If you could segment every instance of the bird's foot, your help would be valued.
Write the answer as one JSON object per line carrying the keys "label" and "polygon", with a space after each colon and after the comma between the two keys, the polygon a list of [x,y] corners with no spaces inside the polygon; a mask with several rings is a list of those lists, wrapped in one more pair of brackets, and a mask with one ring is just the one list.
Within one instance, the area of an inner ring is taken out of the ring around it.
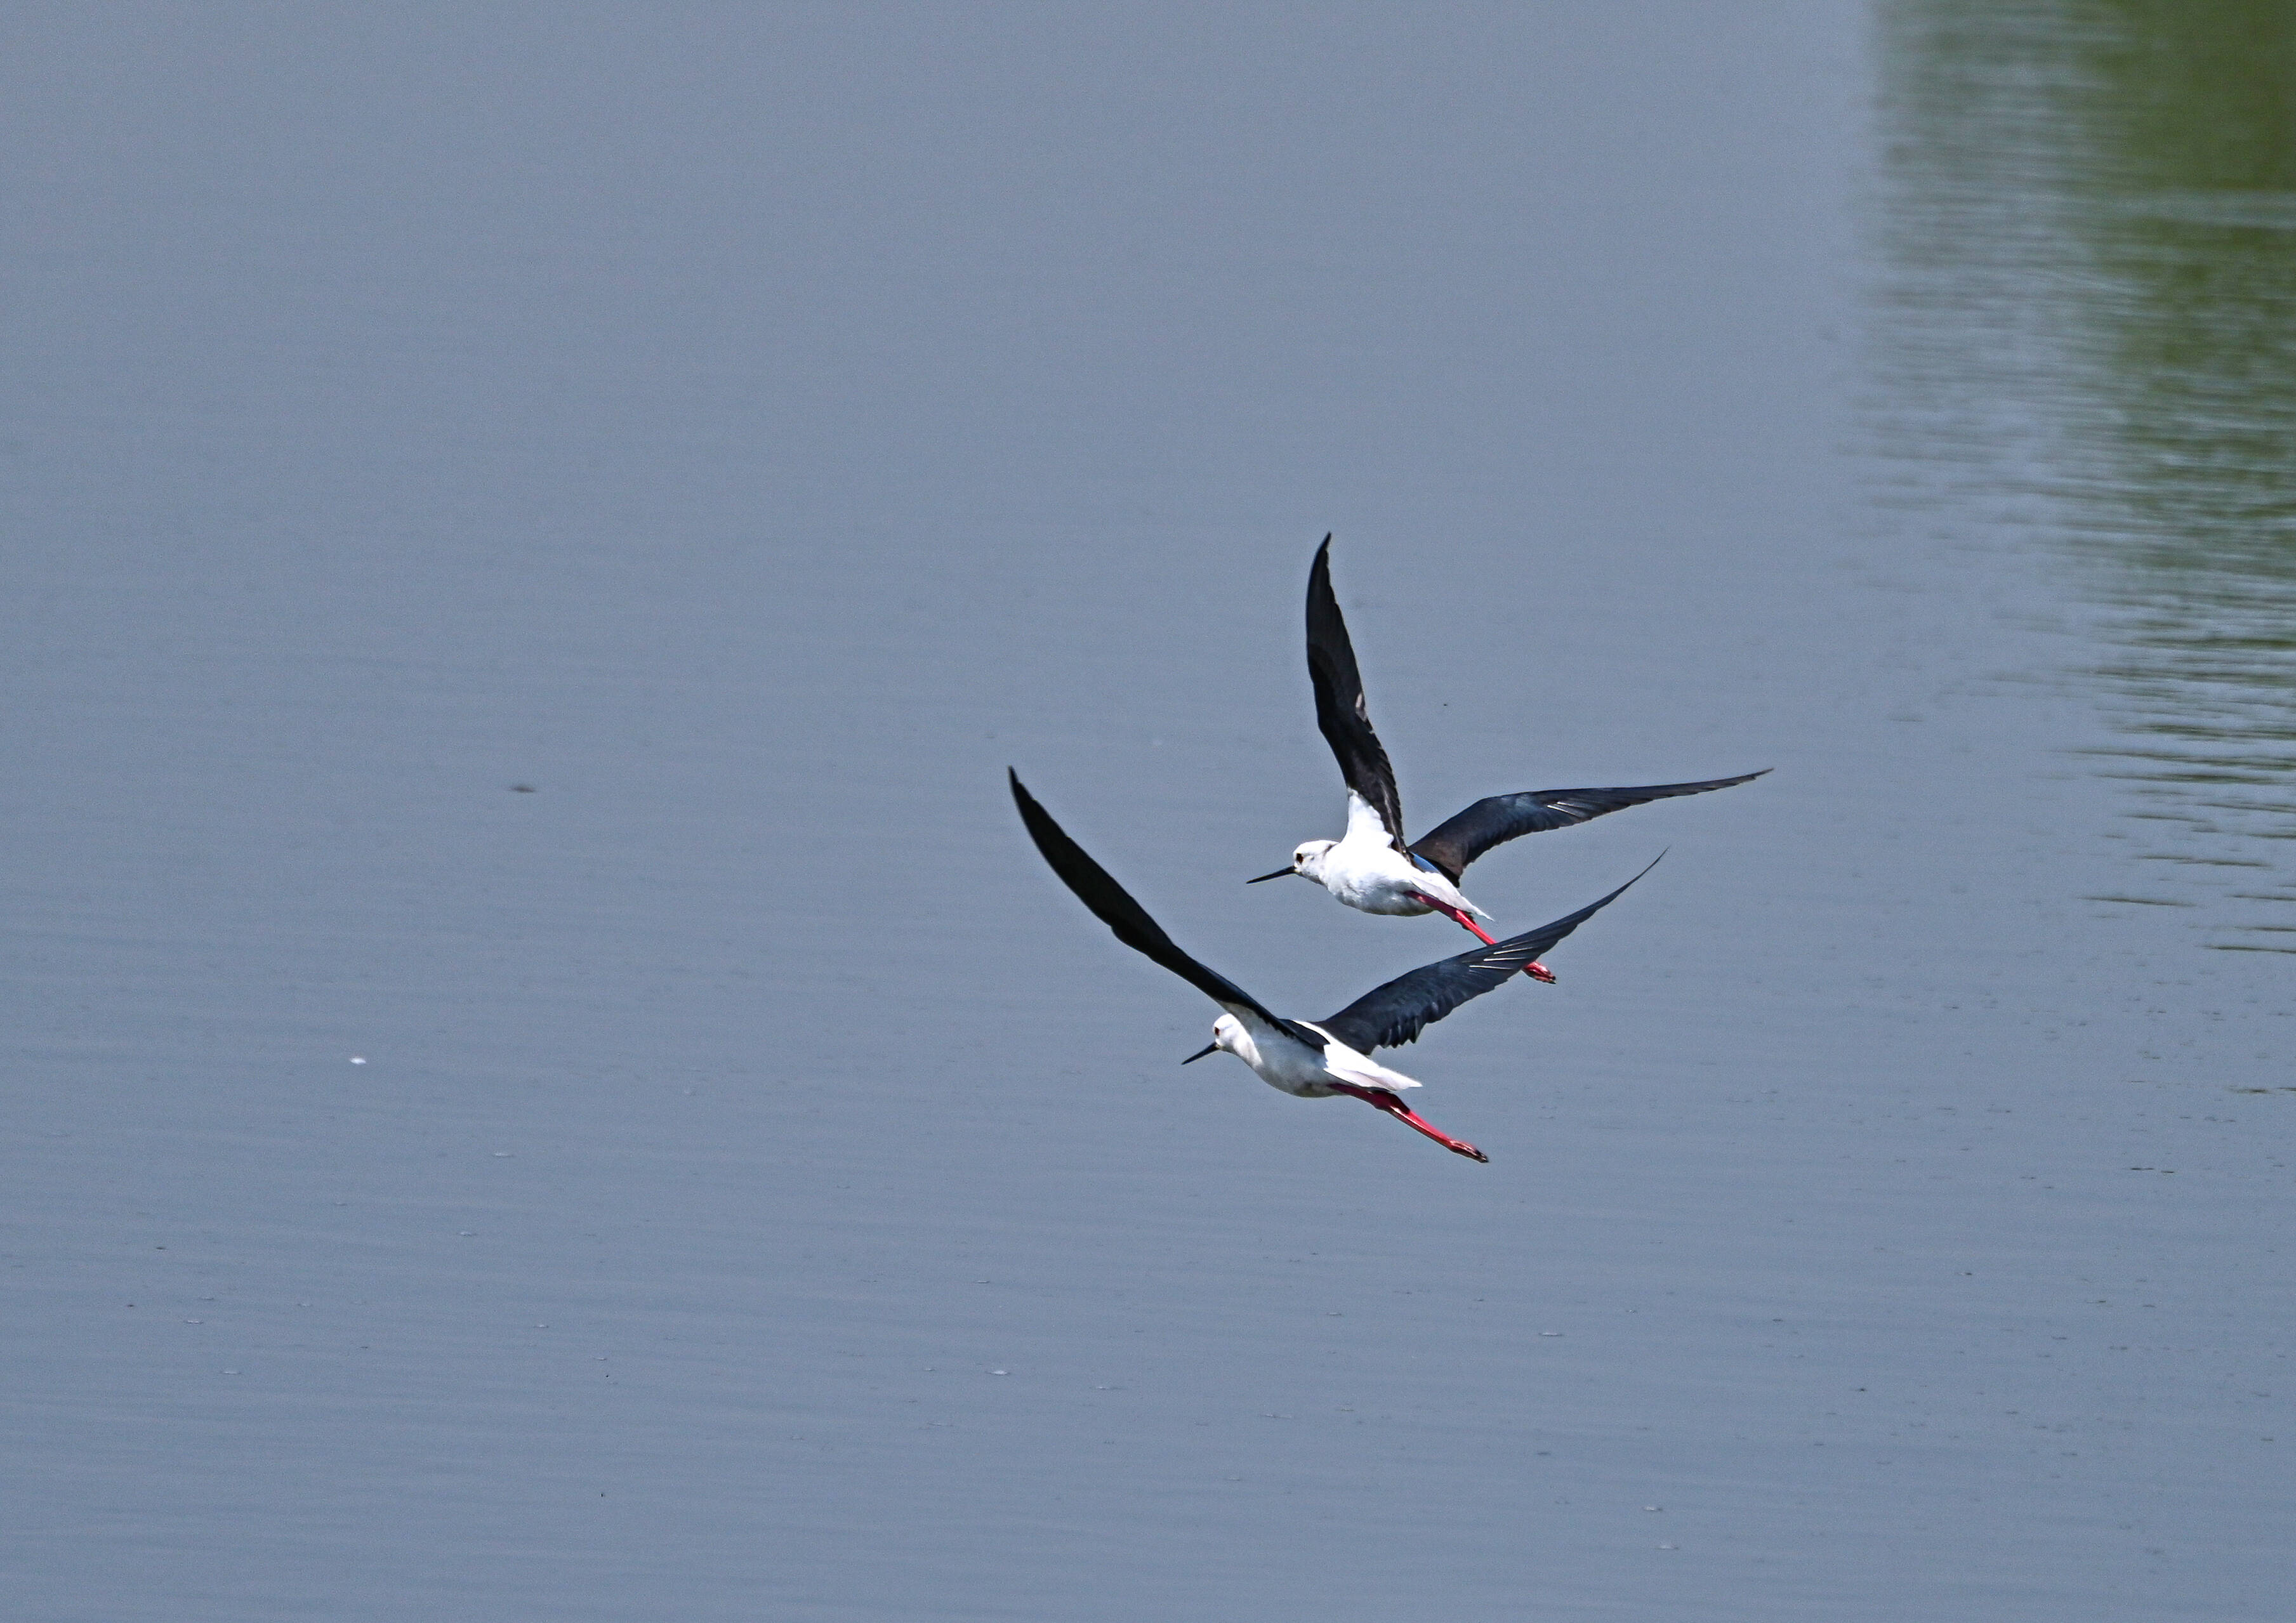
{"label": "bird's foot", "polygon": [[1541,963],[1534,962],[1525,967],[1524,973],[1544,983],[1552,984],[1555,983],[1557,979],[1552,971]]}

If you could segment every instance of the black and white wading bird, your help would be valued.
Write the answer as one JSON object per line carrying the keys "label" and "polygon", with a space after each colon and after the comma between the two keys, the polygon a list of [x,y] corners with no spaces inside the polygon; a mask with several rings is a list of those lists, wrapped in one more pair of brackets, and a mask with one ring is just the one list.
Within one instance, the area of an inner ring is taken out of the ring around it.
{"label": "black and white wading bird", "polygon": [[1378,988],[1321,1022],[1279,1018],[1231,981],[1184,953],[1119,883],[1062,830],[1013,774],[1012,791],[1026,827],[1054,871],[1119,940],[1188,981],[1221,1005],[1211,1044],[1181,1063],[1191,1063],[1222,1049],[1237,1056],[1270,1086],[1301,1099],[1350,1095],[1373,1105],[1459,1154],[1483,1162],[1489,1158],[1472,1144],[1445,1134],[1406,1107],[1401,1094],[1421,1084],[1370,1059],[1371,1050],[1415,1041],[1427,1025],[1508,980],[1635,882],[1635,879],[1587,907],[1532,931],[1419,968]]}
{"label": "black and white wading bird", "polygon": [[[1484,798],[1448,819],[1416,842],[1406,844],[1394,771],[1368,717],[1363,684],[1346,625],[1331,584],[1328,534],[1312,564],[1306,604],[1307,654],[1319,728],[1337,758],[1349,791],[1348,828],[1341,840],[1311,840],[1297,847],[1291,865],[1245,882],[1257,883],[1295,874],[1310,879],[1350,907],[1376,914],[1416,915],[1439,912],[1489,944],[1494,940],[1474,920],[1489,917],[1457,889],[1465,868],[1487,850],[1521,835],[1570,826],[1611,812],[1666,798],[1701,793],[1748,783],[1770,769],[1718,780],[1658,785],[1533,791]],[[1546,982],[1555,977],[1535,960],[1523,965],[1524,972]]]}

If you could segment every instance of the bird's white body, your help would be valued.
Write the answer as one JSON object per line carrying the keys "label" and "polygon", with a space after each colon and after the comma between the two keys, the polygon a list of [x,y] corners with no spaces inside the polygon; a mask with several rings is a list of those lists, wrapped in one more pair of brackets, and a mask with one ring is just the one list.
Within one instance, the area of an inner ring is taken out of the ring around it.
{"label": "bird's white body", "polygon": [[1299,1098],[1335,1097],[1347,1091],[1332,1086],[1333,1080],[1391,1091],[1420,1087],[1421,1084],[1329,1037],[1321,1027],[1307,1021],[1297,1022],[1326,1036],[1326,1045],[1321,1052],[1248,1012],[1223,1013],[1212,1028],[1216,1046],[1242,1059],[1261,1079],[1280,1091]]}
{"label": "bird's white body", "polygon": [[1340,841],[1316,840],[1303,843],[1295,852],[1294,871],[1320,885],[1345,905],[1374,914],[1417,916],[1445,909],[1488,918],[1440,873],[1422,868],[1395,848],[1391,836],[1376,809],[1352,790],[1349,796],[1349,827]]}

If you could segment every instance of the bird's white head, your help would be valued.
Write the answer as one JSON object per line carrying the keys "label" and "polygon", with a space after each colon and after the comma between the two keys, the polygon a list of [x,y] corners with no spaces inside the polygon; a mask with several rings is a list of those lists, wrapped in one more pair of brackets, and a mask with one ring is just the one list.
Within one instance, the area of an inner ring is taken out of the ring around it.
{"label": "bird's white head", "polygon": [[1277,878],[1298,875],[1321,882],[1321,870],[1326,856],[1339,843],[1327,839],[1304,842],[1296,848],[1291,865],[1247,881],[1255,884]]}
{"label": "bird's white head", "polygon": [[1293,871],[1303,876],[1320,882],[1324,861],[1338,842],[1327,839],[1305,841],[1294,850]]}
{"label": "bird's white head", "polygon": [[1242,1023],[1233,1015],[1223,1013],[1214,1023],[1212,1043],[1182,1062],[1187,1064],[1217,1052],[1225,1051],[1237,1055],[1250,1065],[1256,1060],[1257,1049]]}

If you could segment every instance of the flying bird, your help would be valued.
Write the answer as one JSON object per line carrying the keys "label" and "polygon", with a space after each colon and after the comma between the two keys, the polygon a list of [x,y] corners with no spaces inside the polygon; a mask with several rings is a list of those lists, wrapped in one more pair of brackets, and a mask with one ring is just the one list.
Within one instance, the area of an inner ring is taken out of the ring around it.
{"label": "flying bird", "polygon": [[[1525,834],[1570,826],[1616,810],[1668,798],[1706,792],[1750,782],[1770,769],[1718,780],[1660,785],[1536,791],[1488,797],[1455,815],[1416,842],[1406,844],[1394,771],[1368,717],[1363,684],[1343,616],[1331,584],[1328,534],[1312,563],[1306,605],[1307,655],[1320,731],[1332,750],[1349,791],[1348,830],[1341,840],[1311,840],[1297,847],[1291,865],[1245,882],[1257,883],[1295,874],[1310,879],[1350,907],[1378,914],[1414,916],[1439,912],[1492,946],[1494,939],[1474,921],[1490,917],[1457,889],[1466,866],[1490,848]],[[1554,978],[1543,963],[1529,962],[1523,972],[1550,983]]]}
{"label": "flying bird", "polygon": [[1062,830],[1013,773],[1010,785],[1021,817],[1038,848],[1060,878],[1121,941],[1201,989],[1224,1010],[1213,1026],[1213,1042],[1181,1063],[1187,1064],[1224,1049],[1242,1060],[1267,1084],[1298,1098],[1350,1096],[1365,1101],[1458,1154],[1480,1161],[1489,1159],[1475,1146],[1441,1132],[1403,1102],[1402,1092],[1423,1085],[1370,1059],[1372,1050],[1415,1041],[1428,1025],[1509,980],[1630,886],[1635,879],[1588,906],[1537,930],[1419,968],[1377,988],[1323,1021],[1288,1020],[1274,1014],[1236,985],[1182,951],[1118,882]]}

